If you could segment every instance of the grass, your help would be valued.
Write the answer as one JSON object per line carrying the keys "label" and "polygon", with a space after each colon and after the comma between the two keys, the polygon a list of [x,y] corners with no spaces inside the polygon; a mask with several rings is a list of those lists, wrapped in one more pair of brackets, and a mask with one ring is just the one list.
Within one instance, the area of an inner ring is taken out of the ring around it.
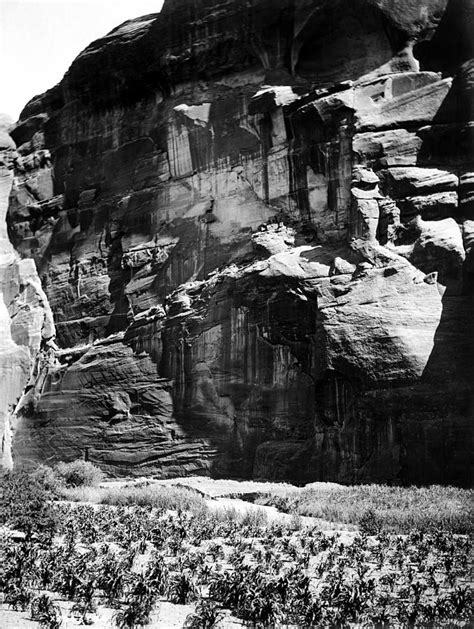
{"label": "grass", "polygon": [[[159,513],[174,512],[182,513],[186,512],[191,514],[195,517],[204,517],[217,523],[234,522],[236,526],[254,528],[269,526],[268,513],[263,509],[246,511],[242,513],[232,507],[221,507],[210,509],[205,499],[196,491],[183,487],[150,483],[150,484],[115,487],[77,487],[61,488],[60,496],[63,500],[91,504],[124,507],[146,507],[156,509]],[[289,526],[294,530],[301,528],[301,522],[299,517],[295,516]]]}
{"label": "grass", "polygon": [[374,516],[376,525],[381,529],[396,533],[410,533],[415,527],[425,532],[440,528],[458,534],[471,533],[473,529],[473,491],[451,487],[433,486],[424,488],[412,487],[405,488],[380,485],[340,486],[326,486],[322,484],[282,492],[277,495],[269,493],[262,494],[255,499],[257,504],[275,506],[284,512],[319,518],[326,520],[348,524],[358,524],[369,515]]}
{"label": "grass", "polygon": [[196,492],[187,488],[152,484],[137,485],[115,487],[78,487],[64,488],[60,491],[62,499],[78,502],[85,502],[99,504],[119,506],[138,506],[155,508],[160,511],[185,511],[198,512],[207,508],[204,498]]}
{"label": "grass", "polygon": [[[194,608],[184,627],[209,627],[238,618],[248,626],[349,627],[427,626],[468,627],[473,616],[471,588],[472,545],[468,537],[439,529],[425,533],[419,527],[447,522],[447,513],[451,515],[451,527],[461,513],[469,514],[470,492],[448,488],[345,487],[316,484],[304,488],[263,494],[259,501],[273,501],[296,514],[285,522],[269,521],[265,512],[254,508],[246,513],[234,508],[210,509],[199,494],[186,488],[146,482],[119,487],[61,487],[61,495],[69,501],[58,501],[23,472],[6,477],[2,494],[4,502],[18,498],[26,517],[20,522],[17,509],[3,513],[6,526],[17,524],[26,531],[32,521],[37,530],[26,539],[0,538],[3,562],[0,574],[0,599],[13,610],[25,610],[52,629],[60,624],[60,610],[70,609],[80,621],[87,624],[114,608],[113,622],[119,627],[136,627],[157,617],[161,603],[191,604]],[[306,509],[319,517],[365,521],[366,531],[350,534],[326,533],[302,521],[299,512]],[[408,535],[396,535],[379,527],[376,535],[369,535],[366,529],[379,521],[398,530],[415,522]],[[43,504],[53,513],[51,534],[44,536],[38,522]],[[70,504],[72,496],[87,504]]]}

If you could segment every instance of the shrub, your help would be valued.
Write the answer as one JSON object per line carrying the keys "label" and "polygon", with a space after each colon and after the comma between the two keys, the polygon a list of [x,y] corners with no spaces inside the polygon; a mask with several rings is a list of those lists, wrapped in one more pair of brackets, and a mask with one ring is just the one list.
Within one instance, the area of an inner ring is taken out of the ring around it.
{"label": "shrub", "polygon": [[61,484],[61,480],[56,472],[52,467],[45,465],[39,464],[30,474],[32,479],[37,483],[42,486],[45,491],[50,492],[55,495],[57,495],[59,491]]}
{"label": "shrub", "polygon": [[52,496],[41,484],[38,480],[26,471],[20,468],[12,471],[4,475],[0,489],[0,523],[4,524],[24,532],[29,539],[34,533],[50,537],[54,533],[56,526],[56,520],[54,511],[49,502]]}
{"label": "shrub", "polygon": [[96,486],[103,480],[104,476],[102,471],[90,462],[79,459],[68,463],[63,462],[59,463],[54,467],[57,474],[67,487]]}
{"label": "shrub", "polygon": [[379,519],[373,509],[367,509],[359,519],[359,529],[362,534],[371,535],[377,535],[381,530],[381,523]]}
{"label": "shrub", "polygon": [[80,502],[100,504],[103,495],[106,489],[100,486],[96,487],[85,486],[71,487],[66,487],[62,485],[59,492],[62,499],[73,502]]}

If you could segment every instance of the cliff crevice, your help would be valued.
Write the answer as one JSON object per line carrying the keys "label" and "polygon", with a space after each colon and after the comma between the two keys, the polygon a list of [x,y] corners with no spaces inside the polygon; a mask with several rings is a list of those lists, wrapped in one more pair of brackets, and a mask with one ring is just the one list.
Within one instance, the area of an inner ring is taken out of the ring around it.
{"label": "cliff crevice", "polygon": [[[193,473],[299,481],[334,480],[341,482],[469,483],[473,409],[473,174],[472,10],[465,0],[388,1],[258,0],[242,3],[231,0],[166,1],[161,13],[128,21],[82,51],[58,86],[29,102],[10,134],[17,145],[7,221],[16,259],[32,272],[22,291],[44,312],[43,339],[53,339],[51,311],[58,345],[36,343],[32,380],[15,385],[15,400],[23,392],[13,439],[13,456],[19,461],[71,459],[84,454],[112,474],[168,476]],[[10,312],[13,339],[25,297]]]}

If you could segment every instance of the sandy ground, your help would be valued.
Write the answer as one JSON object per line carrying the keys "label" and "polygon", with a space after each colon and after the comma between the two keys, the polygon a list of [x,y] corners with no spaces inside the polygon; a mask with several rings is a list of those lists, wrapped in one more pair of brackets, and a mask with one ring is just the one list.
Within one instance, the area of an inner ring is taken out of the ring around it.
{"label": "sandy ground", "polygon": [[[194,611],[194,605],[177,605],[161,600],[152,614],[150,620],[146,627],[152,629],[182,629],[188,615]],[[75,629],[79,627],[91,626],[96,629],[112,629],[117,626],[114,621],[115,610],[100,606],[96,613],[90,619],[94,622],[90,625],[80,624],[79,620],[73,617],[70,612],[73,602],[55,599],[60,608],[62,620],[61,629]],[[0,603],[0,629],[39,629],[39,623],[30,619],[28,612],[16,612],[8,609]],[[238,629],[244,626],[244,623],[229,613],[221,621],[218,625],[219,629]]]}
{"label": "sandy ground", "polygon": [[[270,492],[276,495],[297,489],[297,487],[286,483],[276,483],[249,481],[219,480],[196,476],[162,480],[144,478],[129,480],[106,481],[101,486],[108,487],[120,487],[144,483],[162,485],[171,485],[188,487],[200,493],[205,498],[210,510],[232,510],[241,513],[256,512],[265,513],[269,522],[282,521],[289,521],[296,516],[278,511],[275,507],[255,505],[242,497],[262,492]],[[156,629],[175,629],[182,628],[187,616],[194,611],[194,605],[176,605],[162,600],[152,615],[151,621],[147,626]],[[31,620],[27,612],[13,612],[0,602],[0,629],[18,629],[39,628],[39,623]],[[356,533],[347,530],[347,526],[340,525],[315,518],[298,516],[301,525],[315,526],[328,532],[337,530],[344,538],[340,541],[349,541]],[[113,618],[115,611],[109,608],[99,607],[97,613],[92,616],[93,624],[90,626],[102,629],[112,629],[115,625]],[[61,610],[62,618],[61,629],[70,629],[83,626],[70,612],[73,602],[55,599]],[[228,617],[218,625],[223,629],[234,629],[242,626],[241,621]],[[327,489],[338,488],[336,483],[312,483],[311,486],[320,485]]]}
{"label": "sandy ground", "polygon": [[[176,605],[166,602],[160,602],[156,610],[153,611],[151,620],[147,627],[152,627],[158,629],[181,629],[187,617],[194,609],[194,605]],[[30,619],[27,612],[17,612],[7,609],[0,605],[0,625],[1,629],[38,629],[39,623]],[[92,627],[105,629],[116,627],[113,617],[116,610],[100,606],[96,614],[91,617],[93,621]],[[54,599],[61,609],[62,622],[61,629],[70,629],[87,626],[81,625],[79,621],[70,614],[70,609],[73,603],[66,601]]]}
{"label": "sandy ground", "polygon": [[264,513],[269,523],[274,522],[289,522],[296,518],[299,523],[303,526],[317,527],[324,531],[347,531],[348,526],[312,517],[304,516],[297,516],[280,512],[276,507],[268,506],[256,505],[242,499],[222,497],[206,501],[210,510],[234,510],[241,514],[256,512],[257,513]]}

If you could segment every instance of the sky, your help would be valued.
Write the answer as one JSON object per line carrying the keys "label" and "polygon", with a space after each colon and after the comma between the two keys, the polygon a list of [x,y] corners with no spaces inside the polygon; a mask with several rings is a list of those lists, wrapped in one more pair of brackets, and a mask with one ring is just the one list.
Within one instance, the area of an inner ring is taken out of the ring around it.
{"label": "sky", "polygon": [[106,34],[116,26],[131,18],[160,11],[164,0],[0,0],[0,113],[8,114],[13,120],[17,120],[22,109],[32,97],[45,91],[59,82],[74,59],[90,42]]}

